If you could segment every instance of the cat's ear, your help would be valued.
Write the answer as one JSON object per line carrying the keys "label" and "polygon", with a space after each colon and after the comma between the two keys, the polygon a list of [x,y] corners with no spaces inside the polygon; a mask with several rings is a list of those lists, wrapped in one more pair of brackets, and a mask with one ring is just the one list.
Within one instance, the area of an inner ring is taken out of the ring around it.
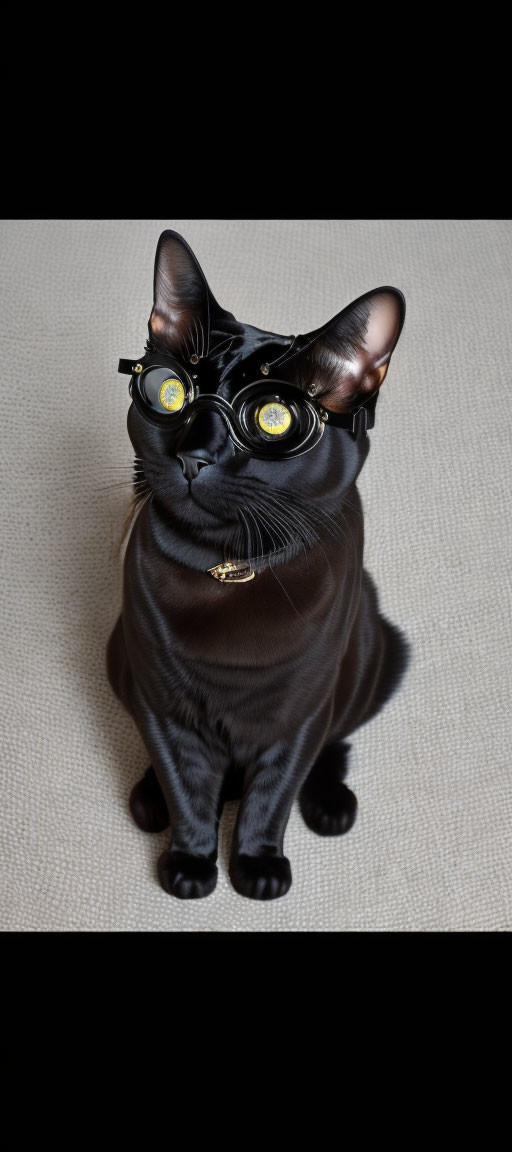
{"label": "cat's ear", "polygon": [[321,328],[297,339],[299,351],[290,355],[283,367],[287,376],[302,387],[305,391],[319,399],[326,408],[339,412],[349,410],[358,399],[365,400],[380,387],[386,375],[392,353],[398,341],[405,317],[405,298],[398,289],[385,286],[364,294]]}
{"label": "cat's ear", "polygon": [[223,313],[213,296],[194,253],[184,239],[176,231],[166,230],[160,236],[156,251],[154,277],[154,302],[148,326],[150,338],[174,355],[189,359],[194,353],[200,357],[206,356],[209,350],[210,332],[213,319]]}

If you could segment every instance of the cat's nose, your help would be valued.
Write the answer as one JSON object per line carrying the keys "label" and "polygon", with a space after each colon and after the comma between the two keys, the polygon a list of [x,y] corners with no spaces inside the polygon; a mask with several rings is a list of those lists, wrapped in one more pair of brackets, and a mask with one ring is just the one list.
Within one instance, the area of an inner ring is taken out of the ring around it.
{"label": "cat's nose", "polygon": [[177,453],[177,458],[180,462],[184,476],[187,480],[191,480],[197,477],[201,468],[216,463],[204,450],[195,452],[192,450],[187,453]]}
{"label": "cat's nose", "polygon": [[216,463],[219,453],[226,439],[226,430],[223,419],[219,414],[212,411],[207,410],[194,413],[193,418],[186,428],[177,448],[176,454],[180,457],[191,457],[208,464]]}

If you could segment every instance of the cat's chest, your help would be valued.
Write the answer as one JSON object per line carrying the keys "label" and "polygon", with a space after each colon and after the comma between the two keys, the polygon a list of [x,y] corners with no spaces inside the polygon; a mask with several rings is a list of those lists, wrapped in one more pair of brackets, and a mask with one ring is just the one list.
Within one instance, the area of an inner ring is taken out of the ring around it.
{"label": "cat's chest", "polygon": [[147,540],[136,541],[127,558],[124,613],[136,647],[168,661],[194,660],[220,666],[266,668],[315,654],[319,661],[328,660],[330,651],[338,647],[340,623],[348,618],[355,609],[361,566],[353,551],[349,563],[337,545],[304,555],[281,568],[267,569],[246,583],[222,584],[207,573],[186,569],[155,551],[149,550]]}

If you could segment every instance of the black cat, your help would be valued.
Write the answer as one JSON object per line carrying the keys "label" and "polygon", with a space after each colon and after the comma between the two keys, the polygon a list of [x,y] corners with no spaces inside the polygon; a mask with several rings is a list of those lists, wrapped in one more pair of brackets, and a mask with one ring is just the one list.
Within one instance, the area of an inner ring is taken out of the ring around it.
{"label": "black cat", "polygon": [[241,797],[230,860],[230,877],[238,893],[260,900],[284,896],[291,884],[291,868],[282,847],[291,807],[297,797],[307,826],[321,835],[340,835],[353,826],[357,801],[345,782],[349,734],[378,712],[400,682],[411,652],[405,635],[379,613],[377,591],[363,564],[363,516],[356,480],[368,454],[378,392],[403,325],[405,306],[401,292],[387,286],[365,294],[319,330],[298,337],[280,336],[239,322],[218,305],[190,248],[176,232],[165,231],[156,250],[153,306],[145,355],[119,364],[131,376],[128,432],[136,453],[137,512],[125,555],[123,608],[108,644],[107,667],[111,685],[137,724],[153,764],[132,791],[129,808],[140,829],[160,832],[171,822],[172,838],[157,867],[161,885],[179,898],[205,897],[216,887],[217,830],[224,800]]}

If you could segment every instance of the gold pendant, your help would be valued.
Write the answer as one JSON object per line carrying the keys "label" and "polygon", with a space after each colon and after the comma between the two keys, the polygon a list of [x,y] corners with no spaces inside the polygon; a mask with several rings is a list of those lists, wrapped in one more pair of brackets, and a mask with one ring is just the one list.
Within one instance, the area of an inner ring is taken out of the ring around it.
{"label": "gold pendant", "polygon": [[207,571],[216,579],[222,582],[229,583],[233,583],[248,582],[254,578],[255,573],[251,568],[249,563],[245,561],[229,561],[218,564]]}

